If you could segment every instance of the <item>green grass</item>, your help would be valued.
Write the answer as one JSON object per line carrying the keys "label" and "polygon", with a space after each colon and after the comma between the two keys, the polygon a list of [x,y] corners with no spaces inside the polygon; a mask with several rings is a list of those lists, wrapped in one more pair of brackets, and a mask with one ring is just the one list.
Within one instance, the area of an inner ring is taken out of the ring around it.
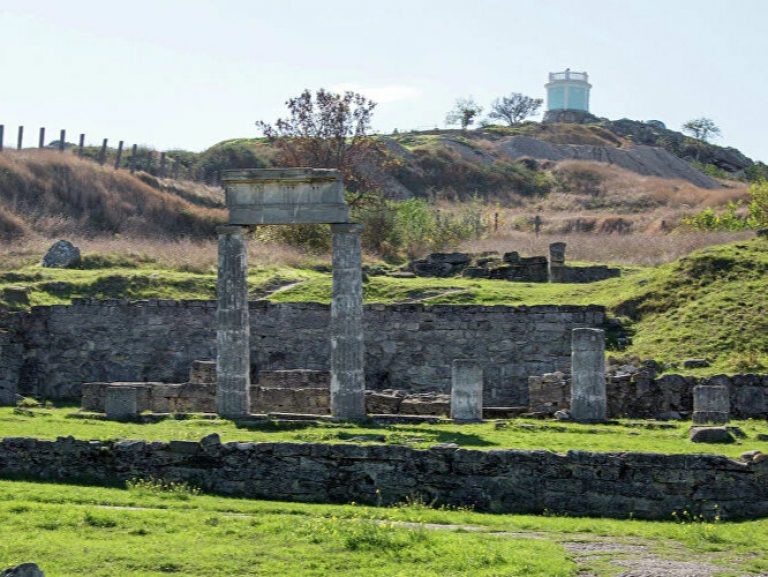
{"label": "green grass", "polygon": [[[372,522],[369,509],[337,508],[343,517],[333,514],[335,508],[273,504],[193,496],[178,500],[178,495],[147,495],[140,492],[24,483],[0,482],[0,567],[34,559],[52,577],[78,576],[157,576],[171,573],[181,576],[291,575],[312,576],[423,576],[470,575],[484,576],[511,575],[566,577],[575,574],[575,565],[566,558],[563,548],[552,542],[500,538],[486,533],[442,532]],[[151,509],[115,509],[114,507],[163,507]]]}
{"label": "green grass", "polygon": [[70,435],[78,439],[97,440],[123,439],[168,440],[197,440],[210,433],[218,433],[224,441],[244,441],[275,442],[281,441],[342,443],[371,441],[353,439],[365,435],[383,435],[386,443],[407,445],[418,448],[425,448],[438,443],[455,443],[463,447],[483,450],[500,448],[549,450],[564,453],[571,449],[602,452],[714,453],[735,457],[748,450],[758,449],[768,455],[768,441],[756,441],[757,433],[768,434],[768,423],[759,420],[737,421],[733,424],[741,427],[748,437],[732,445],[693,444],[688,439],[689,422],[659,424],[639,421],[623,421],[608,425],[594,425],[522,419],[478,424],[396,424],[384,426],[347,423],[302,423],[268,422],[239,427],[231,421],[194,418],[186,420],[169,419],[153,424],[124,423],[93,419],[71,419],[66,416],[76,411],[67,408],[14,410],[10,408],[0,408],[0,437],[31,437],[47,439]]}
{"label": "green grass", "polygon": [[[365,284],[364,297],[368,303],[481,304],[489,305],[594,304],[606,306],[611,314],[622,318],[632,334],[633,342],[626,354],[672,363],[691,357],[705,357],[712,363],[710,368],[690,372],[701,374],[768,371],[768,241],[754,240],[707,248],[673,263],[653,268],[625,267],[623,277],[590,284],[513,283],[502,281],[457,278],[441,279],[423,278],[407,279],[372,275]],[[123,298],[211,299],[215,297],[215,271],[170,270],[153,261],[90,256],[88,269],[44,269],[36,265],[0,274],[0,299],[4,288],[12,286],[29,286],[31,305],[66,304],[76,297]],[[331,295],[331,274],[309,269],[270,266],[263,267],[256,264],[249,270],[249,284],[253,299],[267,295],[275,302],[307,301],[328,303]],[[273,293],[274,287],[293,284]]]}
{"label": "green grass", "polygon": [[[0,567],[35,559],[50,577],[87,576],[157,576],[173,573],[181,576],[292,575],[391,576],[572,576],[578,568],[563,550],[562,542],[595,540],[608,537],[617,542],[647,542],[652,552],[715,563],[734,574],[768,571],[768,520],[741,522],[698,522],[692,520],[661,522],[544,516],[479,514],[468,510],[431,509],[418,503],[385,508],[270,502],[170,492],[148,484],[128,490],[0,480]],[[456,531],[436,531],[424,523],[460,525]],[[518,533],[536,533],[523,540]]]}

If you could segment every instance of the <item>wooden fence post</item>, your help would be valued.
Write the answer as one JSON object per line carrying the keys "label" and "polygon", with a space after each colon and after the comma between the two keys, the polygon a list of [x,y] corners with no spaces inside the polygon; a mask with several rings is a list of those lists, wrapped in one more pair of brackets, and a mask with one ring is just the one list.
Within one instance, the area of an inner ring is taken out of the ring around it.
{"label": "wooden fence post", "polygon": [[41,126],[39,133],[39,148],[41,149],[45,147],[45,128]]}
{"label": "wooden fence post", "polygon": [[172,178],[176,180],[178,180],[179,176],[179,161],[178,159],[174,159],[173,163],[172,174]]}
{"label": "wooden fence post", "polygon": [[106,152],[108,140],[106,137],[103,141],[99,156],[99,162],[102,166],[105,162],[106,158]]}
{"label": "wooden fence post", "polygon": [[59,145],[59,151],[62,152],[65,150],[66,134],[66,130],[61,128],[60,132]]}
{"label": "wooden fence post", "polygon": [[24,127],[19,125],[18,129],[17,146],[17,150],[21,150],[22,149],[23,139]]}
{"label": "wooden fence post", "polygon": [[0,125],[0,152],[4,151],[3,150],[4,142],[4,125]]}
{"label": "wooden fence post", "polygon": [[133,146],[132,144],[132,149],[130,163],[130,172],[133,173],[135,172],[136,162],[137,146],[135,143]]}
{"label": "wooden fence post", "polygon": [[78,155],[80,157],[82,157],[84,152],[84,148],[85,134],[81,133],[79,138]]}
{"label": "wooden fence post", "polygon": [[124,141],[120,140],[119,143],[116,156],[115,164],[114,166],[116,170],[120,168],[120,163],[123,149]]}
{"label": "wooden fence post", "polygon": [[160,162],[159,175],[162,179],[166,176],[165,171],[166,173],[166,156],[165,152],[161,152],[160,157]]}

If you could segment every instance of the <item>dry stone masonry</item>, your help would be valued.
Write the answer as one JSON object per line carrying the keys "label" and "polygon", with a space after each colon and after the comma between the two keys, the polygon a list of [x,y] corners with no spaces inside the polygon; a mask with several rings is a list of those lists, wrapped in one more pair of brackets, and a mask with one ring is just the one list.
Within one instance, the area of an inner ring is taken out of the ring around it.
{"label": "dry stone masonry", "polygon": [[768,517],[768,459],[734,460],[716,455],[670,455],[646,453],[593,453],[574,450],[562,455],[546,451],[498,450],[483,451],[448,448],[416,449],[394,445],[271,443],[223,443],[214,435],[199,442],[79,441],[69,438],[47,441],[24,438],[0,439],[0,476],[112,484],[137,477],[184,481],[211,493],[252,498],[311,502],[393,504],[415,496],[438,505],[470,506],[480,511],[500,513],[549,513],[668,520],[673,512],[688,511],[690,515],[719,515],[724,519]]}
{"label": "dry stone masonry", "polygon": [[[685,376],[674,374],[657,375],[659,367],[649,361],[645,366],[639,367],[628,365],[610,367],[606,374],[607,404],[607,417],[612,418],[647,418],[670,419],[690,418],[694,410],[693,390],[698,385],[725,387],[728,392],[730,414],[739,419],[754,418],[768,418],[768,375],[759,374],[725,375],[706,377]],[[567,410],[570,406],[571,375],[566,372],[554,372],[529,378],[529,412],[541,416],[550,416],[559,410]]]}
{"label": "dry stone masonry", "polygon": [[521,282],[590,283],[621,276],[620,269],[600,265],[596,266],[574,267],[565,265],[566,244],[561,241],[550,244],[550,257],[542,256],[521,257],[519,253],[514,251],[501,254],[493,251],[476,254],[464,253],[433,253],[422,259],[412,261],[409,265],[410,271],[417,276],[426,277],[450,277],[459,275],[470,278],[481,278]]}
{"label": "dry stone masonry", "polygon": [[[363,308],[366,389],[398,389],[413,393],[450,391],[451,367],[454,358],[474,358],[483,364],[485,376],[483,400],[485,406],[528,406],[528,376],[567,370],[570,365],[570,333],[573,328],[603,326],[606,317],[602,306],[561,306],[399,305],[373,305]],[[146,382],[187,383],[190,365],[194,360],[216,358],[216,301],[163,301],[75,300],[71,306],[32,307],[30,312],[10,316],[2,355],[9,355],[3,368],[6,390],[47,399],[80,399],[82,382]],[[328,338],[330,311],[327,305],[308,303],[277,304],[264,301],[249,302],[251,375],[267,370],[304,369],[328,371],[330,367],[330,346]]]}

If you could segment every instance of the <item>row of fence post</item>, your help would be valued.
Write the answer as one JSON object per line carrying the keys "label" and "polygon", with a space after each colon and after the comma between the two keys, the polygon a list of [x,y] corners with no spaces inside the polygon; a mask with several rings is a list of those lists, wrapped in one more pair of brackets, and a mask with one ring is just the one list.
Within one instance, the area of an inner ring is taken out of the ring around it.
{"label": "row of fence post", "polygon": [[[158,176],[166,178],[169,163],[165,152],[161,152],[159,158],[159,165]],[[136,163],[138,148],[137,144],[133,144],[128,164],[129,172],[134,173],[137,167]],[[100,165],[104,165],[107,159],[108,139],[104,137],[97,159]],[[170,170],[170,176],[176,180],[180,177],[181,165],[178,159],[172,159]],[[117,148],[114,166],[115,170],[120,168],[124,149],[124,141],[120,140]],[[56,148],[63,152],[66,146],[66,130],[62,129]],[[79,157],[84,156],[85,142],[85,134],[80,133],[77,151]],[[17,150],[23,149],[24,126],[18,126]],[[46,148],[45,139],[46,129],[41,127],[39,131],[38,149]],[[5,125],[0,124],[0,153],[4,150]]]}

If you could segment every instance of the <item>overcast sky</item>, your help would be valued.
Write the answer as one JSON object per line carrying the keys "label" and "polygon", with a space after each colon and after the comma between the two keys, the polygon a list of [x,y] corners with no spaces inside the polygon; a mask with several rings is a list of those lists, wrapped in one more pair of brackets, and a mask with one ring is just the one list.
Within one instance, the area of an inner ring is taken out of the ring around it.
{"label": "overcast sky", "polygon": [[767,0],[386,0],[382,1],[318,0],[133,0],[126,2],[71,0],[0,0],[0,123],[6,126],[5,143],[15,142],[16,125],[27,126],[27,144],[36,143],[38,127],[46,125],[51,140],[64,127],[71,142],[83,131],[93,144],[105,138],[166,148],[203,149],[226,138],[257,136],[255,120],[273,120],[283,113],[285,100],[307,88],[356,89],[380,103],[373,121],[378,132],[444,126],[445,114],[457,97],[471,96],[486,108],[495,97],[514,91],[542,98],[548,72],[567,68],[588,72],[592,84],[591,111],[607,118],[658,119],[675,129],[692,117],[709,116],[721,127],[723,136],[717,143],[736,147],[753,158],[768,161],[768,68]]}

